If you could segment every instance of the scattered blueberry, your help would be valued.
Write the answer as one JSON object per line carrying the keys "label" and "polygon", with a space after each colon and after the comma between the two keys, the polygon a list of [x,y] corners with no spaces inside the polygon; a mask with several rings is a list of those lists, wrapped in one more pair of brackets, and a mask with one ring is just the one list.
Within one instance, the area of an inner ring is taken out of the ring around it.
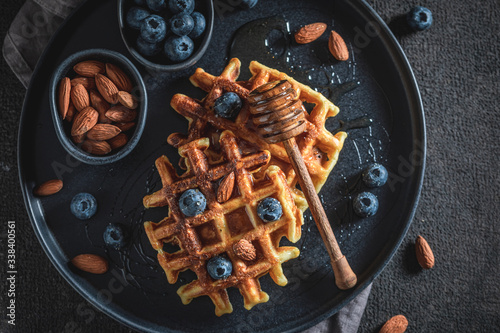
{"label": "scattered blueberry", "polygon": [[240,6],[244,9],[248,9],[252,8],[257,4],[258,0],[241,0],[241,2]]}
{"label": "scattered blueberry", "polygon": [[139,52],[140,53],[145,56],[154,56],[160,53],[161,51],[161,44],[159,43],[149,43],[139,36],[137,40],[137,48]]}
{"label": "scattered blueberry", "polygon": [[124,247],[126,243],[126,236],[124,232],[120,226],[116,224],[109,224],[106,228],[103,234],[104,242],[109,246],[114,248],[118,250],[119,249]]}
{"label": "scattered blueberry", "polygon": [[377,197],[373,194],[369,192],[362,192],[355,197],[353,203],[353,207],[356,214],[361,217],[366,217],[373,216],[377,212],[379,205]]}
{"label": "scattered blueberry", "polygon": [[134,0],[134,3],[139,6],[146,6],[146,1],[144,0]]}
{"label": "scattered blueberry", "polygon": [[258,204],[257,211],[258,216],[265,222],[270,222],[278,220],[282,215],[282,207],[280,203],[277,199],[268,197],[263,200]]}
{"label": "scattered blueberry", "polygon": [[206,22],[205,18],[201,13],[197,12],[193,12],[191,15],[192,19],[193,17],[194,24],[194,28],[188,36],[193,39],[198,37],[201,36],[204,31],[206,27]]}
{"label": "scattered blueberry", "polygon": [[195,1],[193,0],[169,0],[168,5],[171,12],[175,14],[183,12],[189,14],[193,12],[195,5]]}
{"label": "scattered blueberry", "polygon": [[387,182],[388,177],[388,173],[386,169],[383,165],[375,163],[371,165],[363,171],[362,176],[363,182],[369,187],[379,187],[383,185]]}
{"label": "scattered blueberry", "polygon": [[95,214],[97,210],[97,202],[94,196],[88,193],[80,193],[75,195],[72,200],[70,205],[70,209],[73,215],[79,219],[84,220],[91,218]]}
{"label": "scattered blueberry", "polygon": [[141,27],[140,36],[147,42],[152,43],[156,43],[161,41],[165,38],[166,34],[166,24],[163,18],[157,15],[150,15],[143,20]]}
{"label": "scattered blueberry", "polygon": [[235,93],[231,92],[228,92],[217,98],[214,104],[214,111],[216,114],[218,116],[229,119],[235,117],[240,111],[242,107],[242,102],[239,96]]}
{"label": "scattered blueberry", "polygon": [[217,256],[210,259],[207,264],[207,270],[209,274],[212,278],[217,280],[220,279],[224,279],[230,276],[232,272],[232,265],[231,261],[221,256]]}
{"label": "scattered blueberry", "polygon": [[185,60],[191,56],[193,52],[194,48],[194,43],[189,37],[185,36],[180,37],[174,36],[170,36],[166,41],[164,47],[164,51],[166,55],[171,61],[175,62],[179,62]]}
{"label": "scattered blueberry", "polygon": [[175,34],[179,36],[185,36],[191,33],[194,27],[194,20],[191,16],[191,15],[184,13],[180,13],[175,15],[171,18],[169,22],[171,31]]}
{"label": "scattered blueberry", "polygon": [[179,206],[182,213],[187,216],[195,216],[201,214],[205,210],[206,206],[206,199],[204,195],[197,189],[189,189],[182,194],[179,200]]}
{"label": "scattered blueberry", "polygon": [[143,20],[151,14],[146,10],[142,8],[138,7],[131,7],[127,13],[126,20],[127,23],[131,28],[139,30],[141,26]]}
{"label": "scattered blueberry", "polygon": [[412,29],[416,31],[420,31],[424,30],[428,28],[432,25],[433,20],[432,13],[429,9],[421,6],[415,6],[407,15],[407,21],[409,25]]}
{"label": "scattered blueberry", "polygon": [[167,6],[166,0],[146,0],[146,3],[147,5],[152,11],[159,12],[165,9]]}

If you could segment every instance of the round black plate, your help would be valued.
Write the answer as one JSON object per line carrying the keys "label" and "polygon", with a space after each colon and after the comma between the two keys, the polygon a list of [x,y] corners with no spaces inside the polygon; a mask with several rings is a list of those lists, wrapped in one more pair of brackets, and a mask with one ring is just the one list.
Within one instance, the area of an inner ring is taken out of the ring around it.
{"label": "round black plate", "polygon": [[[135,150],[125,158],[111,165],[95,166],[86,165],[71,158],[58,142],[51,119],[48,98],[49,81],[56,66],[73,52],[90,48],[106,48],[121,52],[131,59],[120,37],[115,2],[91,0],[85,3],[59,30],[40,60],[26,96],[19,133],[19,172],[26,205],[35,231],[44,249],[58,270],[75,289],[98,308],[124,324],[142,331],[266,332],[295,331],[307,328],[337,311],[369,284],[385,266],[401,242],[412,219],[422,182],[425,156],[425,135],[423,111],[415,79],[401,48],[380,18],[366,3],[358,0],[316,1],[261,1],[249,12],[222,5],[217,9],[214,36],[208,51],[197,65],[214,74],[219,74],[228,61],[230,44],[235,31],[247,22],[275,15],[285,15],[292,32],[301,24],[323,21],[343,35],[352,54],[349,61],[340,63],[328,56],[326,45],[327,34],[319,41],[303,48],[294,45],[289,51],[295,66],[304,68],[320,60],[328,71],[325,83],[361,82],[359,86],[335,101],[341,111],[337,117],[327,121],[327,128],[334,132],[339,126],[338,120],[348,121],[366,116],[375,120],[370,127],[350,130],[338,163],[320,194],[342,249],[358,276],[358,285],[348,292],[336,289],[326,252],[312,220],[306,213],[302,239],[296,244],[301,250],[301,257],[283,265],[290,284],[280,288],[267,276],[260,279],[262,287],[270,296],[270,302],[256,306],[250,311],[243,309],[242,298],[235,288],[228,292],[235,311],[218,319],[214,314],[214,307],[208,297],[200,297],[185,307],[176,293],[177,288],[192,279],[188,272],[174,285],[169,285],[142,228],[144,220],[158,221],[167,214],[166,208],[143,210],[142,197],[160,188],[159,178],[154,167],[155,159],[165,153],[175,164],[178,160],[177,152],[165,142],[171,132],[186,132],[187,122],[169,107],[170,97],[179,92],[199,98],[205,94],[190,84],[188,78],[195,68],[164,75],[143,71],[149,97],[149,115],[143,136]],[[380,199],[380,210],[374,217],[363,219],[353,217],[348,198],[365,189],[359,179],[361,170],[373,161],[383,163],[391,173],[388,185],[372,190]],[[78,271],[68,261],[80,253],[100,254],[111,261],[110,271],[103,275],[93,275]],[[83,223],[72,216],[69,207],[72,197],[79,192],[91,192],[97,199],[100,208],[92,219]],[[105,249],[101,234],[108,223],[121,223],[130,231],[131,241],[123,252]],[[61,193],[41,199],[31,195],[35,185],[58,176],[65,181]],[[274,59],[258,59],[273,67]]]}

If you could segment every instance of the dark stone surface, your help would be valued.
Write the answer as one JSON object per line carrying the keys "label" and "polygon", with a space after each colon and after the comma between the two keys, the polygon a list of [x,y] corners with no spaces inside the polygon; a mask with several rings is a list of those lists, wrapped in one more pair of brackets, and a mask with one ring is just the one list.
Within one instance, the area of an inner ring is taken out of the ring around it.
{"label": "dark stone surface", "polygon": [[[426,112],[428,143],[427,170],[419,207],[410,231],[393,259],[375,282],[359,332],[376,332],[387,319],[396,314],[404,314],[408,319],[410,332],[487,332],[500,331],[500,288],[498,275],[500,271],[500,225],[498,221],[500,197],[498,164],[500,123],[496,104],[499,96],[500,60],[499,52],[500,6],[497,0],[489,0],[478,3],[462,0],[451,3],[438,1],[415,2],[390,0],[369,0],[371,5],[394,30],[413,67],[421,92]],[[1,110],[0,131],[1,218],[0,243],[2,281],[5,281],[6,225],[8,220],[16,220],[18,277],[16,289],[17,321],[17,332],[130,332],[126,328],[94,309],[70,287],[52,266],[36,239],[25,210],[18,182],[16,159],[17,128],[25,90],[1,58],[0,70],[2,82],[0,89]],[[427,31],[413,34],[406,30],[400,19],[412,6],[418,4],[430,8],[434,15],[434,25]],[[434,250],[437,264],[433,270],[422,271],[414,259],[413,243],[419,233],[425,237]],[[1,39],[22,3],[14,0],[3,0],[2,6]],[[2,303],[1,332],[12,328],[5,326],[5,308]],[[6,283],[2,282],[0,291],[3,299]]]}

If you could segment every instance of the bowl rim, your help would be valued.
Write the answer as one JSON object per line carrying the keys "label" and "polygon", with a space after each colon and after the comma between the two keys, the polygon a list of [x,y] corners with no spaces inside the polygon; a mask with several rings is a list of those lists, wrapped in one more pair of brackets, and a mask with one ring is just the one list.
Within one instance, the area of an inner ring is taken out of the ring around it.
{"label": "bowl rim", "polygon": [[[92,165],[101,165],[115,162],[127,156],[135,147],[139,141],[144,130],[147,117],[148,104],[147,91],[142,77],[140,73],[133,63],[123,54],[107,49],[95,48],[89,49],[81,50],[70,55],[57,66],[51,78],[49,89],[49,100],[53,122],[56,134],[61,144],[68,153],[79,161]],[[72,142],[64,129],[64,125],[58,110],[57,98],[59,83],[62,78],[66,76],[76,63],[86,60],[93,60],[92,58],[109,58],[115,64],[120,66],[122,70],[128,73],[138,88],[142,99],[139,104],[138,116],[135,130],[126,145],[122,147],[119,151],[110,155],[102,156],[92,155],[84,151]]]}
{"label": "bowl rim", "polygon": [[184,61],[176,64],[166,65],[158,64],[150,61],[137,52],[133,46],[129,44],[128,40],[125,35],[124,31],[126,28],[124,20],[124,7],[123,3],[127,0],[117,0],[117,11],[120,34],[124,44],[131,55],[140,63],[148,69],[156,70],[166,72],[170,72],[179,71],[191,67],[199,61],[206,51],[212,38],[215,18],[214,0],[205,1],[209,7],[209,12],[205,34],[205,36],[200,44],[200,48],[187,59]]}

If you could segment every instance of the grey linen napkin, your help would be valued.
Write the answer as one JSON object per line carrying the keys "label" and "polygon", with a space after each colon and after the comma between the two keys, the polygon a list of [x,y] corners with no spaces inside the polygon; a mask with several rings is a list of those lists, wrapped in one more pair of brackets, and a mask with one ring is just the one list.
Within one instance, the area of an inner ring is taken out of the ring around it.
{"label": "grey linen napkin", "polygon": [[[12,23],[3,43],[3,55],[6,61],[23,85],[27,87],[38,60],[52,35],[67,16],[85,0],[27,0]],[[341,333],[357,333],[361,318],[364,312],[371,288],[371,283],[365,290],[332,317],[303,332],[304,333],[324,333],[328,332]]]}

